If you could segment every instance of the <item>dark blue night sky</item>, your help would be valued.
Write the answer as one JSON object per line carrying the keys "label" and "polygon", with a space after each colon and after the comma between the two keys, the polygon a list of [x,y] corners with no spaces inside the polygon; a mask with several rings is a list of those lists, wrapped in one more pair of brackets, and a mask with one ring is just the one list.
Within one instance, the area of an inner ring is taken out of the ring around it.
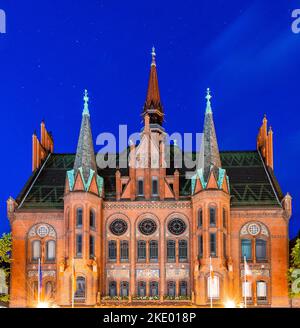
{"label": "dark blue night sky", "polygon": [[0,98],[1,120],[0,138],[1,142],[0,233],[10,229],[6,215],[6,199],[11,195],[15,198],[31,174],[31,137],[34,130],[39,130],[40,120],[45,119],[47,127],[54,135],[56,152],[75,152],[81,119],[83,89],[88,88],[90,96],[90,107],[94,137],[103,130],[117,133],[119,124],[128,124],[130,133],[139,130],[141,126],[141,112],[145,97],[151,58],[150,54],[152,45],[156,47],[160,89],[166,115],[165,129],[169,132],[202,132],[205,104],[205,89],[210,86],[213,95],[212,99],[219,146],[223,150],[252,150],[256,148],[256,136],[265,112],[274,132],[275,173],[285,194],[288,190],[292,195],[294,208],[290,226],[290,237],[295,236],[300,228],[300,176],[298,169],[300,158],[300,129],[299,125],[300,95],[300,34],[293,34],[291,30],[291,11],[300,7],[300,2],[283,0],[270,1],[190,0],[181,1],[79,0],[30,0],[22,1],[0,0],[0,8],[7,12],[7,34],[0,34]]}

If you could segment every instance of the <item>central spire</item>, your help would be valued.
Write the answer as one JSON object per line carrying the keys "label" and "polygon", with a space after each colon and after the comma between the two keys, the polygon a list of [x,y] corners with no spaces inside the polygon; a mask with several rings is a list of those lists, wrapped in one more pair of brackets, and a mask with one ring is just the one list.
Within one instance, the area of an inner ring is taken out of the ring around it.
{"label": "central spire", "polygon": [[97,168],[93,143],[90,120],[90,115],[88,107],[88,103],[89,99],[87,90],[85,90],[83,99],[84,101],[84,108],[82,114],[82,119],[80,132],[77,149],[75,161],[74,166],[75,174],[79,169],[83,169],[82,170],[83,175],[86,180],[90,177],[90,169],[97,173]]}
{"label": "central spire", "polygon": [[161,102],[158,82],[158,78],[156,64],[156,54],[154,46],[151,53],[152,58],[151,65],[150,74],[147,93],[146,100],[144,106],[144,110],[143,115],[148,114],[150,119],[150,124],[157,124],[161,126],[163,121],[164,114],[163,113],[163,108]]}
{"label": "central spire", "polygon": [[211,106],[211,99],[212,97],[210,93],[210,89],[207,87],[206,102],[207,100],[206,107],[204,127],[203,145],[204,155],[204,177],[207,178],[212,167],[215,168],[221,168],[221,163],[219,151],[216,134]]}

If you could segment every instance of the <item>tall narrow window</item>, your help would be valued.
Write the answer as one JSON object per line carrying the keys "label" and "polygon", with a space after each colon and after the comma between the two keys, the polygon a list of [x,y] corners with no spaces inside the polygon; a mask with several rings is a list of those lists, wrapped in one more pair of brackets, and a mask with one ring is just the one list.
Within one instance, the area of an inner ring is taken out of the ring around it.
{"label": "tall narrow window", "polygon": [[116,241],[112,240],[108,242],[108,257],[110,261],[115,261],[117,257]]}
{"label": "tall narrow window", "polygon": [[151,297],[155,297],[159,295],[159,287],[158,282],[154,281],[152,281],[152,283],[151,281],[149,285],[150,289],[150,295]]}
{"label": "tall narrow window", "polygon": [[125,281],[122,281],[120,285],[120,296],[123,297],[128,297],[129,295],[129,283]]}
{"label": "tall narrow window", "polygon": [[182,296],[187,296],[187,282],[185,281],[180,281],[179,286],[179,295]]}
{"label": "tall narrow window", "polygon": [[198,238],[198,252],[199,258],[202,258],[203,256],[203,237],[201,234]]}
{"label": "tall narrow window", "polygon": [[176,242],[173,240],[168,240],[167,243],[167,261],[170,262],[175,262],[176,251],[175,244],[176,246]]}
{"label": "tall narrow window", "polygon": [[138,196],[144,196],[144,182],[142,178],[139,178],[138,181]]}
{"label": "tall narrow window", "polygon": [[256,239],[256,260],[258,261],[262,261],[266,260],[266,241],[262,239]]}
{"label": "tall narrow window", "polygon": [[95,228],[96,226],[96,217],[95,212],[92,208],[90,211],[90,228]]}
{"label": "tall narrow window", "polygon": [[139,283],[138,281],[138,296],[141,297],[145,297],[146,295],[146,283],[144,281],[140,281]]}
{"label": "tall narrow window", "polygon": [[227,244],[226,235],[224,232],[223,237],[223,254],[224,258],[227,258]]}
{"label": "tall narrow window", "polygon": [[38,240],[34,240],[32,243],[32,259],[33,261],[37,261],[41,256],[41,242]]}
{"label": "tall narrow window", "polygon": [[187,261],[188,255],[188,244],[186,240],[179,240],[179,260],[180,262],[184,262]]}
{"label": "tall narrow window", "polygon": [[152,177],[152,196],[158,196],[158,178],[156,177]]}
{"label": "tall narrow window", "polygon": [[207,288],[208,288],[207,292],[208,298],[211,298],[218,299],[220,295],[219,291],[220,291],[219,281],[219,277],[217,276],[211,277],[209,276],[207,280]]}
{"label": "tall narrow window", "polygon": [[54,292],[53,282],[49,281],[48,281],[45,286],[45,299],[48,301],[53,300]]}
{"label": "tall narrow window", "polygon": [[83,212],[82,208],[78,208],[76,211],[76,227],[78,228],[82,227],[83,217]]}
{"label": "tall narrow window", "polygon": [[216,226],[216,209],[214,207],[210,207],[209,210],[209,218],[210,226]]}
{"label": "tall narrow window", "polygon": [[82,236],[81,234],[77,234],[76,237],[76,255],[77,257],[81,257],[82,255]]}
{"label": "tall narrow window", "polygon": [[203,223],[203,212],[201,208],[198,210],[198,228],[201,228]]}
{"label": "tall narrow window", "polygon": [[89,242],[89,246],[90,258],[94,258],[95,256],[95,240],[94,236],[90,235]]}
{"label": "tall narrow window", "polygon": [[114,297],[117,296],[117,292],[116,283],[115,281],[111,281],[110,283],[109,281],[109,295],[110,297]]}
{"label": "tall narrow window", "polygon": [[176,296],[176,285],[174,281],[169,281],[167,284],[167,294],[168,296],[173,298],[174,297]]}
{"label": "tall narrow window", "polygon": [[157,260],[158,262],[158,241],[154,240],[150,241],[150,261],[156,262]]}
{"label": "tall narrow window", "polygon": [[243,297],[247,297],[247,299],[252,299],[252,286],[251,282],[243,282],[242,285],[242,295]]}
{"label": "tall narrow window", "polygon": [[216,245],[216,233],[210,233],[210,256],[215,257],[216,257],[217,253],[216,255],[217,252]]}
{"label": "tall narrow window", "polygon": [[146,242],[144,241],[138,241],[137,246],[138,261],[145,261],[146,259]]}
{"label": "tall narrow window", "polygon": [[121,250],[120,248],[120,260],[124,262],[128,261],[129,257],[129,248],[128,241],[121,241],[120,246]]}
{"label": "tall narrow window", "polygon": [[83,300],[85,299],[86,285],[86,281],[84,277],[77,277],[76,280],[76,289],[75,294],[74,296],[75,300]]}
{"label": "tall narrow window", "polygon": [[223,228],[226,228],[227,224],[227,219],[226,210],[227,209],[223,208]]}
{"label": "tall narrow window", "polygon": [[258,302],[262,301],[266,301],[267,299],[267,285],[265,281],[257,281],[256,285],[257,287],[257,298]]}
{"label": "tall narrow window", "polygon": [[241,242],[241,251],[242,261],[246,256],[246,260],[251,260],[252,258],[252,241],[249,239],[242,239]]}
{"label": "tall narrow window", "polygon": [[54,240],[51,240],[47,242],[46,246],[47,252],[46,251],[47,256],[48,257],[46,257],[48,261],[54,261],[55,259],[55,252],[56,252],[55,248],[56,244]]}

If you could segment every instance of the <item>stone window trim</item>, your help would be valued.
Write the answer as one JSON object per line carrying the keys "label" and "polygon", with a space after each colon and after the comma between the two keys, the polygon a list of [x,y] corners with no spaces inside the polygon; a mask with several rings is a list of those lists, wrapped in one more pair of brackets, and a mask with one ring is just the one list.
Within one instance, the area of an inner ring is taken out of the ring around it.
{"label": "stone window trim", "polygon": [[[189,218],[184,214],[179,212],[175,212],[171,214],[165,219],[165,223],[164,230],[165,228],[166,239],[176,239],[189,238],[190,234],[190,223]],[[176,235],[176,234],[171,233],[168,228],[169,223],[174,219],[178,219],[183,221],[184,222],[186,227],[184,232],[181,234]]]}
{"label": "stone window trim", "polygon": [[[118,212],[111,215],[106,218],[104,218],[104,221],[106,226],[105,231],[106,229],[107,239],[111,238],[112,239],[129,239],[131,234],[131,221],[128,216],[122,213],[122,212]],[[110,227],[113,222],[118,219],[125,221],[127,225],[127,229],[125,233],[121,235],[115,235],[111,232]]]}

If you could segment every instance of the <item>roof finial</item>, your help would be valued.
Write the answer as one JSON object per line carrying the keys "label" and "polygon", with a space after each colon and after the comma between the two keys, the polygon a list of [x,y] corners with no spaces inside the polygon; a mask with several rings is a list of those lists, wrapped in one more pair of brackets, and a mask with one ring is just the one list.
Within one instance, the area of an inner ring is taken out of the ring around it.
{"label": "roof finial", "polygon": [[152,66],[156,66],[156,57],[155,48],[153,45],[151,54],[152,56],[152,61],[151,66],[154,65]]}
{"label": "roof finial", "polygon": [[83,101],[84,99],[84,106],[83,115],[89,115],[88,101],[89,101],[88,93],[87,89],[85,89],[84,94]]}
{"label": "roof finial", "polygon": [[207,101],[206,108],[206,113],[212,113],[211,104],[210,100],[212,97],[210,93],[210,88],[207,88],[207,93],[206,97],[205,97]]}

